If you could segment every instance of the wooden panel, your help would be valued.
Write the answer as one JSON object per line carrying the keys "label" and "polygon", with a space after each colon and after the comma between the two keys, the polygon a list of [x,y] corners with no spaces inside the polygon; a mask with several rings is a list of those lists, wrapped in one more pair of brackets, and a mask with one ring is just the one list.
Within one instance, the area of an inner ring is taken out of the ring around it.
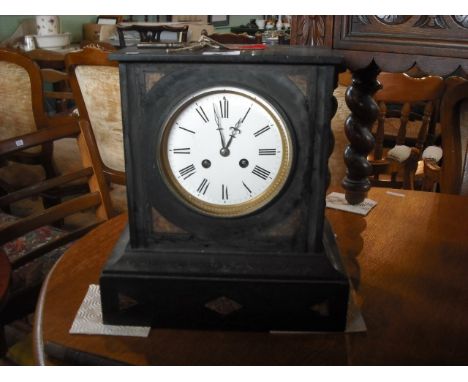
{"label": "wooden panel", "polygon": [[338,49],[348,49],[381,52],[422,54],[431,56],[460,57],[468,58],[468,16],[462,19],[458,16],[344,16],[335,18],[335,24],[333,48]]}
{"label": "wooden panel", "polygon": [[315,16],[292,16],[291,33],[291,45],[299,45],[323,47],[332,47],[333,22],[334,18],[333,16],[313,15]]}

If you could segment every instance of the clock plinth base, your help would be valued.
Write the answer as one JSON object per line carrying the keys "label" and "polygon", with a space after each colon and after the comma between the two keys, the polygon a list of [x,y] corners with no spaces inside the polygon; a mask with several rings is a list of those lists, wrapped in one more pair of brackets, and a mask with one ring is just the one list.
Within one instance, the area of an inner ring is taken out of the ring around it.
{"label": "clock plinth base", "polygon": [[329,227],[324,230],[324,253],[228,253],[200,253],[173,251],[169,249],[133,250],[128,247],[128,235],[123,235],[102,273],[100,280],[103,315],[105,324],[201,329],[243,330],[314,331],[343,331],[345,327],[349,290],[348,278],[338,269],[341,263],[333,234]]}

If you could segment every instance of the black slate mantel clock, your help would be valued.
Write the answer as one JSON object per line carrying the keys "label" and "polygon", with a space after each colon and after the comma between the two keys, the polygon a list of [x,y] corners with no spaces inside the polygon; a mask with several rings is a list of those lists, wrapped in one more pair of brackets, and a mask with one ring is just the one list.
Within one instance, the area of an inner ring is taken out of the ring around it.
{"label": "black slate mantel clock", "polygon": [[333,93],[343,61],[328,50],[279,46],[260,51],[243,51],[236,55],[127,49],[112,54],[111,58],[120,62],[129,217],[129,226],[102,272],[100,281],[104,322],[112,324],[149,325],[163,327],[276,330],[343,330],[345,326],[349,287],[332,232],[324,217],[325,195],[329,180],[328,161],[333,145],[330,121],[337,108]]}

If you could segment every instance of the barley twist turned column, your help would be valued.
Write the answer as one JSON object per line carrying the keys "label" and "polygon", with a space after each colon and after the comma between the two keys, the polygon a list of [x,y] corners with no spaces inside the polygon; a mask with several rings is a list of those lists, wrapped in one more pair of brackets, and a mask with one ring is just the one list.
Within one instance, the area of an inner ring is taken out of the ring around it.
{"label": "barley twist turned column", "polygon": [[371,133],[370,129],[377,118],[379,111],[378,106],[373,98],[374,93],[381,87],[376,78],[380,72],[379,67],[373,61],[368,67],[353,72],[352,83],[346,92],[345,99],[348,106],[351,111],[351,115],[347,119],[345,123],[345,132],[350,144],[345,148],[344,158],[347,168],[347,173],[342,182],[345,193],[346,200],[351,204],[358,204],[364,200],[370,187],[370,182],[368,178],[372,172],[372,165],[367,161],[367,156],[374,147],[374,138]]}
{"label": "barley twist turned column", "polygon": [[[330,127],[329,134],[329,146],[327,156],[327,162],[329,159],[333,152],[335,144],[335,137]],[[335,96],[332,96],[332,108],[331,113],[330,120],[334,117],[338,108],[338,102]],[[329,164],[327,168],[326,181],[326,190],[329,187],[331,179],[331,174]]]}

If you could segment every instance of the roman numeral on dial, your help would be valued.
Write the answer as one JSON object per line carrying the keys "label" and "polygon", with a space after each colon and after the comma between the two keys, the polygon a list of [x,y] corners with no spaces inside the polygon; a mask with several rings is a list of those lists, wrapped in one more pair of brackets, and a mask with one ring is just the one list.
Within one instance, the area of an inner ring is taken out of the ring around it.
{"label": "roman numeral on dial", "polygon": [[222,200],[228,200],[229,198],[228,194],[228,190],[227,185],[226,187],[223,183],[222,188]]}
{"label": "roman numeral on dial", "polygon": [[229,118],[229,101],[225,98],[227,97],[223,97],[223,101],[220,100],[219,102],[221,114],[221,118]]}
{"label": "roman numeral on dial", "polygon": [[203,106],[199,106],[195,109],[199,115],[205,123],[209,122],[209,120],[203,108],[201,107]]}
{"label": "roman numeral on dial", "polygon": [[182,176],[184,180],[185,180],[191,176],[196,173],[195,165],[191,164],[186,167],[180,170],[179,171],[180,176]]}
{"label": "roman numeral on dial", "polygon": [[266,126],[259,130],[254,133],[254,137],[257,137],[269,130],[270,130],[271,127],[267,125],[268,126]]}
{"label": "roman numeral on dial", "polygon": [[247,191],[251,194],[252,192],[249,187],[245,184],[246,183],[242,181],[243,186],[245,187]]}
{"label": "roman numeral on dial", "polygon": [[259,149],[259,155],[263,156],[264,155],[276,155],[276,149]]}
{"label": "roman numeral on dial", "polygon": [[257,165],[256,165],[254,169],[253,168],[252,173],[261,178],[265,180],[267,179],[270,174],[270,171],[267,170]]}
{"label": "roman numeral on dial", "polygon": [[195,131],[193,131],[184,127],[180,126],[178,122],[176,122],[177,127],[182,130],[183,130],[192,134],[195,134]]}
{"label": "roman numeral on dial", "polygon": [[184,127],[180,126],[178,126],[178,128],[192,134],[195,134],[195,131],[193,131]]}
{"label": "roman numeral on dial", "polygon": [[204,196],[210,184],[206,178],[205,177],[197,189],[197,192],[203,194]]}
{"label": "roman numeral on dial", "polygon": [[174,150],[173,148],[173,153],[176,154],[190,154],[190,150],[192,149],[189,148],[175,148]]}

